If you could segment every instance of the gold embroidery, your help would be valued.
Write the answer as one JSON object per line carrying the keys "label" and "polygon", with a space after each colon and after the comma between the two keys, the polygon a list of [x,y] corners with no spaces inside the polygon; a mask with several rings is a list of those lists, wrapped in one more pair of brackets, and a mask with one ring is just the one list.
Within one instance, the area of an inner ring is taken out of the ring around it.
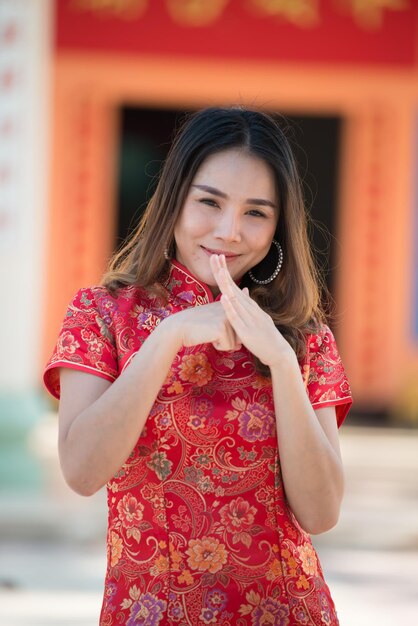
{"label": "gold embroidery", "polygon": [[71,7],[80,11],[90,11],[99,15],[110,17],[115,17],[128,20],[136,19],[144,14],[148,6],[148,0],[73,0]]}
{"label": "gold embroidery", "polygon": [[211,24],[217,20],[222,13],[229,0],[199,0],[166,0],[167,9],[173,20],[180,24],[188,26],[205,26]]}
{"label": "gold embroidery", "polygon": [[408,0],[338,0],[341,5],[345,6],[347,10],[351,12],[357,24],[366,29],[376,29],[381,28],[383,24],[384,14],[384,10],[396,10],[398,11],[410,9]]}
{"label": "gold embroidery", "polygon": [[310,27],[315,26],[320,22],[319,8],[319,4],[318,0],[249,0],[250,5],[259,13],[266,16],[274,16],[281,17],[294,24],[301,27]]}
{"label": "gold embroidery", "polygon": [[[299,27],[312,27],[319,24],[320,18],[319,0],[247,0],[247,6],[249,10],[265,17],[279,17]],[[184,26],[198,27],[213,24],[222,14],[230,0],[169,0],[165,0],[167,10],[174,21]],[[334,0],[336,6],[352,15],[357,25],[365,29],[377,29],[382,27],[385,11],[399,11],[411,9],[409,0]],[[149,5],[149,0],[72,0],[71,5],[74,10],[83,11],[89,11],[99,16],[129,20],[134,20],[143,16]]]}

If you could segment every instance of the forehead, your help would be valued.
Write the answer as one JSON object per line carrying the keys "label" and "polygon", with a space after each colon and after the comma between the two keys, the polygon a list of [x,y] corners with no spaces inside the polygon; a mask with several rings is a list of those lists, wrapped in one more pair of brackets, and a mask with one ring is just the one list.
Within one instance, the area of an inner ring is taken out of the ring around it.
{"label": "forehead", "polygon": [[210,185],[228,194],[228,189],[235,190],[239,188],[244,197],[262,197],[274,201],[276,195],[274,174],[269,164],[259,157],[250,153],[244,149],[238,148],[231,148],[208,156],[200,166],[191,184]]}

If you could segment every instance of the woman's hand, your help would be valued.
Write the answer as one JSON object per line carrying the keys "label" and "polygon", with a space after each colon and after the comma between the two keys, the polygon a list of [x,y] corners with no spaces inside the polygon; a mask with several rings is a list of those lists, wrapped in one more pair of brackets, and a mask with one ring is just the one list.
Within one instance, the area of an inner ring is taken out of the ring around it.
{"label": "woman's hand", "polygon": [[223,255],[212,255],[210,259],[211,268],[222,295],[221,302],[227,319],[235,333],[238,341],[240,342],[266,365],[270,367],[287,357],[295,358],[295,354],[291,347],[274,325],[273,321],[269,315],[261,309],[258,305],[249,295],[248,289],[241,290],[232,279]]}
{"label": "woman's hand", "polygon": [[275,326],[271,318],[250,298],[247,290],[241,290],[232,280],[224,258],[214,255],[210,260],[213,273],[222,295],[221,302],[228,320],[242,344],[265,364],[270,367],[276,419],[277,436],[279,441],[281,470],[288,503],[299,523],[309,533],[319,533],[328,530],[337,522],[343,491],[344,480],[338,441],[334,407],[327,407],[314,411],[307,395],[295,353]]}
{"label": "woman's hand", "polygon": [[205,343],[211,343],[218,351],[229,351],[241,349],[241,344],[238,340],[235,332],[228,320],[221,302],[215,302],[182,311],[166,319],[163,323],[172,325],[183,346],[189,347]]}

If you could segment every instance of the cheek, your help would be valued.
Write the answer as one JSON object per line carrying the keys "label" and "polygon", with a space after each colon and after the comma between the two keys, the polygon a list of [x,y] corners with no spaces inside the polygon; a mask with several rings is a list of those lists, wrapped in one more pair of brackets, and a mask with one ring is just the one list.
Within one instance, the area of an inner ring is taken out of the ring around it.
{"label": "cheek", "polygon": [[210,225],[202,212],[194,210],[185,210],[175,230],[179,236],[196,237],[202,235],[208,230],[210,230]]}
{"label": "cheek", "polygon": [[258,224],[260,225],[253,226],[249,234],[249,239],[251,242],[251,247],[256,250],[269,249],[273,238],[275,233],[275,227],[266,228],[266,226],[262,224]]}

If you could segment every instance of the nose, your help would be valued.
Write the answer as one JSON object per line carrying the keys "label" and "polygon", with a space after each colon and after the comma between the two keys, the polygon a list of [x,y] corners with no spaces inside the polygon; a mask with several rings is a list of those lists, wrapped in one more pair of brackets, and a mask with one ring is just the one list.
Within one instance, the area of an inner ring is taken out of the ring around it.
{"label": "nose", "polygon": [[215,231],[215,238],[228,242],[241,242],[241,229],[239,216],[235,212],[231,211],[226,211],[219,217]]}

